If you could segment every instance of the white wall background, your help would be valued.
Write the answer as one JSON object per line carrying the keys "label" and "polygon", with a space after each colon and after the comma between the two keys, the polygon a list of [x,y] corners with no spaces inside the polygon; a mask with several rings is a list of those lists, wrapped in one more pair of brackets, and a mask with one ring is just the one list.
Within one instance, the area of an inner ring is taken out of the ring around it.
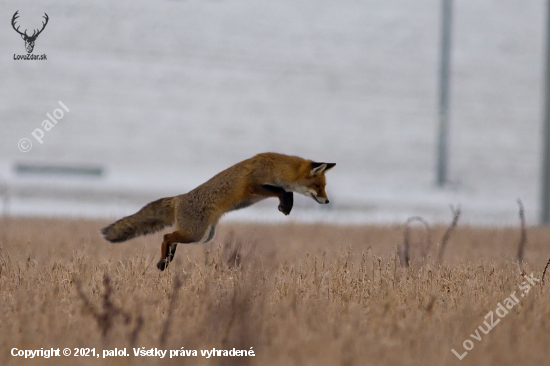
{"label": "white wall background", "polygon": [[[516,197],[525,201],[528,222],[537,223],[541,150],[543,65],[546,4],[543,0],[466,0],[454,3],[450,130],[450,186],[442,190],[435,187],[435,169],[440,0],[407,1],[403,0],[328,1],[284,0],[269,2],[248,0],[124,1],[5,1],[0,4],[0,178],[10,194],[8,211],[14,214],[116,215],[130,212],[156,196],[184,193],[230,165],[262,151],[276,151],[339,164],[327,176],[332,209],[322,208],[304,198],[298,199],[291,218],[370,222],[394,222],[419,213],[434,221],[450,221],[449,204],[462,204],[464,222],[483,224],[518,224]],[[106,176],[97,179],[20,176],[13,171],[14,163],[95,164],[106,168]],[[48,61],[13,61],[13,54],[25,54],[24,43],[10,26],[11,15],[19,9],[21,28],[38,28],[45,11],[51,20],[37,40],[34,54],[47,54]],[[57,106],[60,99],[71,111],[27,153],[18,151],[17,142],[31,133]],[[266,202],[259,210],[234,214],[234,218],[281,218],[274,202]]]}

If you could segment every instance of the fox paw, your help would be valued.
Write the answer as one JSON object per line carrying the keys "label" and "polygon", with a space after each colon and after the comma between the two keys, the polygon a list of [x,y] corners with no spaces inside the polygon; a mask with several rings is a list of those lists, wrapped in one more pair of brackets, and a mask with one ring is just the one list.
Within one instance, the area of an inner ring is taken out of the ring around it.
{"label": "fox paw", "polygon": [[162,260],[157,263],[157,267],[160,271],[164,271],[165,269],[168,265],[168,261],[169,260],[166,259]]}
{"label": "fox paw", "polygon": [[292,207],[292,205],[284,205],[280,204],[278,207],[278,210],[284,214],[288,216],[291,211]]}

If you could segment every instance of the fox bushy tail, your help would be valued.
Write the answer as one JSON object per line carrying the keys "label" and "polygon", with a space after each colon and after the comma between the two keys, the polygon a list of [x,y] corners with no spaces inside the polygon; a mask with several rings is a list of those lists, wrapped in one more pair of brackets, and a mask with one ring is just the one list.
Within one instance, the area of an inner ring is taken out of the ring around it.
{"label": "fox bushy tail", "polygon": [[152,202],[148,204],[135,214],[125,217],[102,229],[101,232],[105,239],[111,242],[122,242],[133,238],[139,236],[153,233],[173,224],[175,220],[173,201],[175,197],[167,197]]}

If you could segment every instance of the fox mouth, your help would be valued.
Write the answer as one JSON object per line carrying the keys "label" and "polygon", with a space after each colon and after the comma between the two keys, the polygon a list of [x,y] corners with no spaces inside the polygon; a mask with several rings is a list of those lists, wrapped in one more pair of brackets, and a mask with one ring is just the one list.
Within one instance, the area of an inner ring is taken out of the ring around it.
{"label": "fox mouth", "polygon": [[322,202],[317,196],[310,192],[310,196],[318,203],[321,204],[325,204],[329,203],[329,200],[324,198]]}

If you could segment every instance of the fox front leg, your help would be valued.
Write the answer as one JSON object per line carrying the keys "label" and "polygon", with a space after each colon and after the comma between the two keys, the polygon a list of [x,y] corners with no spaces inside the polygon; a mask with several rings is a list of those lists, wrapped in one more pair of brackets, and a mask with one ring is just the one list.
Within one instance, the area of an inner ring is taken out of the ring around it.
{"label": "fox front leg", "polygon": [[288,215],[290,212],[293,206],[293,192],[286,192],[286,191],[279,197],[280,199],[280,203],[278,207],[279,211],[286,215]]}
{"label": "fox front leg", "polygon": [[293,192],[288,192],[280,187],[271,185],[259,185],[253,187],[252,192],[254,194],[270,197],[278,197],[280,202],[278,207],[279,211],[286,215],[290,213],[293,206]]}

